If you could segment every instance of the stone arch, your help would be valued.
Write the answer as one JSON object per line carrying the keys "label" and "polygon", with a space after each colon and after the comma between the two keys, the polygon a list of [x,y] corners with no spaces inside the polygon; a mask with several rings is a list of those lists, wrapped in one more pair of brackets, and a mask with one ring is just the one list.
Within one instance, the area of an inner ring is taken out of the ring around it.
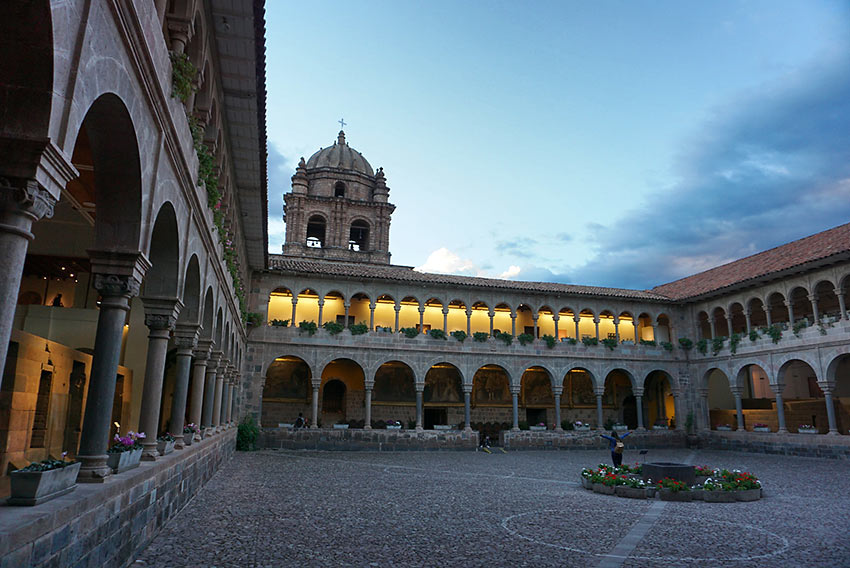
{"label": "stone arch", "polygon": [[821,321],[830,323],[836,321],[840,318],[840,304],[838,298],[837,289],[833,282],[829,279],[822,279],[813,288],[815,297],[818,305],[819,318]]}
{"label": "stone arch", "polygon": [[794,321],[789,323],[793,323],[805,319],[812,321],[813,311],[811,302],[809,300],[809,292],[804,286],[795,286],[790,290],[788,298],[792,306],[793,316]]}
{"label": "stone arch", "polygon": [[280,325],[285,321],[292,325],[298,325],[290,321],[292,318],[292,306],[293,292],[287,287],[281,286],[275,288],[269,292],[267,314],[267,320],[270,325]]}
{"label": "stone arch", "polygon": [[405,328],[418,327],[419,321],[419,313],[420,301],[414,296],[406,295],[399,302],[400,309],[399,312],[399,328]]}
{"label": "stone arch", "polygon": [[368,221],[359,218],[353,220],[350,224],[349,231],[348,246],[349,250],[359,251],[363,252],[371,250],[370,243],[371,227]]}
{"label": "stone arch", "polygon": [[462,331],[465,333],[467,330],[467,305],[462,299],[455,298],[448,302],[447,332],[458,331]]}
{"label": "stone arch", "polygon": [[718,367],[712,367],[704,373],[702,381],[706,386],[709,417],[709,428],[715,429],[719,426],[735,428],[737,424],[736,409],[732,380],[725,370]]}
{"label": "stone arch", "polygon": [[731,333],[728,326],[728,321],[726,315],[726,311],[722,306],[717,306],[712,310],[711,321],[713,322],[714,332],[714,337],[729,337]]}
{"label": "stone arch", "polygon": [[207,340],[211,340],[213,331],[214,307],[214,296],[212,287],[208,287],[205,295],[202,316],[202,327],[200,337]]}
{"label": "stone arch", "polygon": [[771,324],[782,323],[788,323],[789,319],[789,315],[785,301],[785,297],[780,291],[776,291],[769,294],[767,298],[766,309],[769,310],[769,320]]}
{"label": "stone arch", "polygon": [[748,300],[746,306],[750,316],[750,322],[753,329],[764,327],[768,325],[764,301],[759,297],[753,297]]}
{"label": "stone arch", "polygon": [[456,366],[445,361],[441,361],[430,366],[424,375],[423,408],[423,424],[425,429],[433,429],[434,425],[453,425],[463,421],[463,406],[464,402],[463,379],[462,371]]}
{"label": "stone arch", "polygon": [[175,211],[170,202],[165,202],[158,212],[151,236],[149,257],[151,266],[144,278],[144,297],[173,298],[178,298],[179,260],[180,256],[179,247],[179,233]]}
{"label": "stone arch", "polygon": [[310,248],[325,248],[327,241],[327,220],[325,216],[319,212],[314,212],[307,215],[306,236],[306,246]]}
{"label": "stone arch", "polygon": [[490,319],[489,315],[490,309],[489,305],[485,302],[481,300],[477,300],[471,304],[470,327],[471,334],[478,333],[490,333]]}
{"label": "stone arch", "polygon": [[474,405],[485,406],[502,406],[511,404],[511,392],[512,378],[509,370],[504,366],[497,364],[485,364],[478,367],[472,377],[472,400]]}
{"label": "stone arch", "polygon": [[708,340],[712,339],[711,327],[709,315],[705,310],[700,310],[697,315],[697,323],[698,335],[699,339],[703,339]]}
{"label": "stone arch", "polygon": [[520,376],[520,383],[519,404],[525,411],[525,420],[529,425],[552,424],[555,418],[554,407],[555,402],[553,388],[553,376],[551,371],[540,365],[534,365],[525,369]]}
{"label": "stone arch", "polygon": [[378,294],[375,300],[375,330],[381,330],[394,331],[395,327],[395,309],[396,300],[392,295],[386,294]]}
{"label": "stone arch", "polygon": [[214,335],[214,350],[218,351],[222,351],[222,344],[223,310],[221,306],[219,306],[217,311]]}
{"label": "stone arch", "polygon": [[[634,394],[634,387],[636,380],[633,373],[621,367],[610,368],[602,377],[604,386],[603,395],[603,424],[612,421],[616,423],[625,424],[635,429],[638,425],[638,419]],[[632,404],[628,406],[628,413],[626,403],[627,399],[631,399]]]}
{"label": "stone arch", "polygon": [[554,309],[548,304],[542,304],[537,311],[537,336],[541,337],[545,335],[550,335],[556,338],[554,317],[555,313]]}
{"label": "stone arch", "polygon": [[311,398],[312,370],[308,362],[299,356],[291,355],[286,355],[275,358],[265,371],[265,377],[262,393],[262,406],[260,416],[261,425],[265,427],[274,427],[281,423],[294,423],[299,413],[308,412]]}
{"label": "stone arch", "polygon": [[197,325],[201,323],[200,286],[200,271],[198,257],[193,254],[190,259],[187,266],[184,279],[183,293],[181,298],[184,305],[179,315],[178,323]]}
{"label": "stone arch", "polygon": [[[444,320],[442,311],[446,304],[444,299],[435,296],[431,296],[423,303],[425,310],[422,319],[423,327],[419,332],[426,333],[430,330],[435,329],[442,330],[444,325]],[[416,328],[420,327],[417,321]]]}
{"label": "stone arch", "polygon": [[808,357],[790,357],[779,366],[777,372],[777,384],[781,386],[781,391],[785,412],[785,419],[789,432],[796,432],[799,425],[811,425],[816,427],[820,433],[826,433],[828,429],[828,421],[823,391],[819,383],[819,367],[812,362],[807,361]]}
{"label": "stone arch", "polygon": [[409,363],[399,360],[388,360],[379,365],[375,371],[372,393],[373,417],[377,420],[399,420],[403,422],[413,420],[416,416],[416,377],[414,369]]}
{"label": "stone arch", "polygon": [[624,310],[619,312],[618,319],[619,323],[618,327],[619,331],[620,341],[631,341],[637,343],[636,339],[634,324],[634,314],[630,311]]}
{"label": "stone arch", "polygon": [[646,341],[655,341],[655,330],[653,324],[653,318],[648,314],[650,313],[643,311],[638,317],[638,344],[641,340]]}
{"label": "stone arch", "polygon": [[599,336],[600,340],[605,339],[617,339],[617,326],[615,327],[614,323],[615,315],[610,309],[605,309],[600,312],[598,317],[599,321]]}
{"label": "stone arch", "polygon": [[676,418],[676,406],[673,393],[677,386],[674,382],[673,376],[668,372],[662,369],[655,369],[648,372],[643,381],[644,400],[647,408],[646,418],[648,426],[673,426]]}
{"label": "stone arch", "polygon": [[656,324],[655,329],[655,337],[658,342],[672,342],[673,338],[672,327],[672,320],[668,314],[662,312],[658,314],[655,320]]}

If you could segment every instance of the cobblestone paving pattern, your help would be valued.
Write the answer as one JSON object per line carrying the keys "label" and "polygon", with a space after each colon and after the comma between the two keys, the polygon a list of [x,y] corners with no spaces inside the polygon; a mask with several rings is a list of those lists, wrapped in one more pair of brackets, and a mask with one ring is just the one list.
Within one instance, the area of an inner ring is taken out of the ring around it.
{"label": "cobblestone paving pattern", "polygon": [[610,454],[596,451],[517,452],[486,454],[482,452],[349,452],[265,451],[237,454],[164,529],[139,556],[133,566],[252,567],[330,567],[479,566],[580,567],[617,564],[627,567],[710,566],[759,567],[850,566],[850,541],[845,536],[850,524],[850,478],[846,461],[684,450],[652,450],[645,461],[681,461],[753,472],[764,482],[764,499],[754,503],[665,503],[659,518],[624,558],[607,555],[646,513],[652,502],[598,495],[579,487],[579,470],[606,460]]}

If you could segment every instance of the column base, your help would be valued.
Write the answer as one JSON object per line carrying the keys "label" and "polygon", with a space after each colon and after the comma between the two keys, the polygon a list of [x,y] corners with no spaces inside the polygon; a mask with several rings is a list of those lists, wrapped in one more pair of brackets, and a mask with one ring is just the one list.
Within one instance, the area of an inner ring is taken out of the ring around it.
{"label": "column base", "polygon": [[827,436],[840,436],[841,434],[836,430],[831,430],[826,433]]}
{"label": "column base", "polygon": [[143,444],[143,449],[141,459],[143,461],[156,461],[160,457],[156,442],[152,445],[148,444]]}
{"label": "column base", "polygon": [[646,428],[641,426],[637,428],[636,427],[635,431],[646,431]]}
{"label": "column base", "polygon": [[112,475],[112,469],[107,466],[108,455],[88,456],[77,455],[77,459],[82,464],[76,480],[77,483],[104,483],[108,477]]}
{"label": "column base", "polygon": [[562,432],[564,431],[562,427],[559,426],[555,428],[554,431],[558,432]]}
{"label": "column base", "polygon": [[511,428],[510,432],[517,432],[521,431],[520,428],[516,427],[517,428]]}
{"label": "column base", "polygon": [[372,429],[371,425],[367,424],[365,424],[363,429],[366,430],[370,430]]}
{"label": "column base", "polygon": [[197,433],[193,435],[193,443],[195,442],[199,442],[203,439],[201,434]]}
{"label": "column base", "polygon": [[777,431],[777,433],[788,433],[788,430],[785,428],[779,428]]}
{"label": "column base", "polygon": [[182,438],[177,438],[175,442],[174,449],[177,450],[182,450],[185,448],[185,444]]}
{"label": "column base", "polygon": [[470,425],[468,425],[464,428],[464,432],[472,432],[473,430]]}

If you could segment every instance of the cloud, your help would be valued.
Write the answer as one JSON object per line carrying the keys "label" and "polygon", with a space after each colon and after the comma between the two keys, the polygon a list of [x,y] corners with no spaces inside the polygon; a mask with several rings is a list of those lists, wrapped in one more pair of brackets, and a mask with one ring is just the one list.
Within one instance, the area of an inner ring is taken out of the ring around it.
{"label": "cloud", "polygon": [[494,245],[496,250],[504,254],[525,258],[531,256],[535,256],[535,249],[539,242],[529,237],[517,237],[516,239],[510,240],[502,240],[496,241]]}
{"label": "cloud", "polygon": [[414,268],[415,271],[448,274],[505,279],[512,279],[519,275],[522,269],[518,266],[511,265],[504,271],[496,275],[490,273],[491,266],[479,266],[472,260],[462,258],[457,254],[444,247],[431,252],[423,265]]}
{"label": "cloud", "polygon": [[643,206],[624,215],[620,223],[595,228],[594,259],[571,270],[582,283],[622,287],[645,288],[674,280],[850,221],[850,66],[845,59],[819,64],[761,88],[715,110],[697,135],[686,141],[675,163],[676,183],[652,195]]}
{"label": "cloud", "polygon": [[283,211],[283,195],[289,188],[291,176],[294,170],[294,166],[290,164],[289,160],[280,153],[275,144],[269,141],[267,166],[268,172],[268,197],[269,233],[268,252],[280,254],[285,235],[284,223],[282,219]]}

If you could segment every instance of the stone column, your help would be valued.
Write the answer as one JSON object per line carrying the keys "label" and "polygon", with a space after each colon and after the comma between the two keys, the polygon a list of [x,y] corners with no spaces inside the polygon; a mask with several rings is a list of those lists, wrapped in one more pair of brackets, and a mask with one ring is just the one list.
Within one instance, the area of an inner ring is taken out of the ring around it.
{"label": "stone column", "polygon": [[603,393],[597,391],[596,394],[597,420],[597,428],[602,431],[604,428],[603,409],[602,405]]}
{"label": "stone column", "polygon": [[296,316],[297,296],[293,296],[292,300],[291,301],[292,305],[291,316],[291,324],[289,324],[293,327],[297,327],[296,318]]}
{"label": "stone column", "polygon": [[312,399],[312,409],[311,428],[318,428],[318,411],[319,391],[320,385],[313,382]]}
{"label": "stone column", "polygon": [[766,304],[763,304],[763,308],[765,312],[767,327],[773,326],[772,325],[772,318],[771,311],[770,307]]}
{"label": "stone column", "polygon": [[423,430],[423,404],[424,384],[418,383],[415,385],[416,393],[416,430]]}
{"label": "stone column", "polygon": [[375,311],[376,305],[373,301],[369,306],[370,310],[370,315],[369,330],[370,332],[374,330],[375,325],[374,321],[375,317]]}
{"label": "stone column", "polygon": [[538,339],[538,326],[539,312],[538,314],[534,314],[532,315],[533,325],[533,336],[535,340]]}
{"label": "stone column", "polygon": [[214,388],[214,396],[212,410],[212,426],[216,432],[221,432],[221,416],[222,400],[224,377],[227,372],[228,361],[224,360],[219,364],[220,370],[216,377]]}
{"label": "stone column", "polygon": [[752,311],[748,310],[745,312],[746,326],[746,332],[748,336],[751,333],[752,329],[751,316],[751,312]]}
{"label": "stone column", "polygon": [[44,217],[52,217],[56,199],[34,179],[21,180],[11,183],[4,177],[0,176],[0,267],[4,267],[0,271],[0,361],[5,362],[19,293],[22,273],[29,242],[35,237],[31,232],[32,223]]}
{"label": "stone column", "polygon": [[513,337],[516,337],[516,318],[517,318],[516,314],[512,312],[510,318],[511,316],[511,333]]}
{"label": "stone column", "polygon": [[595,327],[595,336],[598,341],[599,339],[599,326],[600,320],[598,316],[593,318],[593,320]]}
{"label": "stone column", "polygon": [[518,396],[519,392],[512,387],[511,391],[512,397],[512,419],[513,417],[512,431],[519,431],[518,408]]}
{"label": "stone column", "polygon": [[711,430],[711,422],[710,413],[707,402],[708,398],[708,394],[709,390],[706,388],[700,388],[698,390],[700,410],[700,414],[702,415],[702,419],[706,425],[706,429]]}
{"label": "stone column", "polygon": [[829,428],[828,435],[838,435],[839,433],[837,426],[832,393],[833,390],[832,385],[825,383],[819,383],[824,395],[827,413],[828,423]]}
{"label": "stone column", "polygon": [[737,425],[737,430],[742,431],[745,429],[744,418],[742,408],[742,403],[741,392],[739,388],[735,388],[731,390],[735,400],[736,411]]}
{"label": "stone column", "polygon": [[[130,308],[129,303],[131,297],[137,295],[144,273],[150,266],[145,257],[138,253],[134,255],[125,255],[125,271],[115,274],[93,272],[94,287],[101,295],[99,314],[82,430],[77,458],[82,463],[78,482],[101,482],[111,474],[111,469],[106,465],[108,441],[115,390],[117,369],[119,361],[125,321]],[[99,264],[110,264],[110,259],[98,259],[92,254],[93,271],[100,269]],[[8,340],[1,345],[5,353]],[[131,262],[130,256],[136,257]]]}
{"label": "stone column", "polygon": [[789,317],[789,326],[793,327],[795,320],[793,306],[793,302],[791,301],[787,301],[786,300],[785,305],[787,309]]}
{"label": "stone column", "polygon": [[464,413],[465,431],[471,431],[471,391],[464,387]]}
{"label": "stone column", "polygon": [[616,341],[619,345],[620,341],[619,328],[619,318],[615,317],[613,320],[614,325],[615,329],[615,337]]}
{"label": "stone column", "polygon": [[813,293],[808,296],[811,303],[813,312],[813,317],[814,321],[813,325],[817,326],[819,324],[820,320],[818,301],[818,295]]}
{"label": "stone column", "polygon": [[489,335],[492,337],[494,329],[494,320],[495,312],[491,310],[489,312],[488,310],[489,322]]}
{"label": "stone column", "polygon": [[787,433],[784,411],[783,401],[781,391],[784,387],[784,385],[771,385],[775,393],[775,400],[777,409],[778,429],[778,433]]}
{"label": "stone column", "polygon": [[371,418],[372,396],[372,392],[373,384],[370,383],[365,386],[365,412],[364,429],[371,429]]}
{"label": "stone column", "polygon": [[717,335],[716,330],[715,320],[714,316],[709,317],[710,331],[711,336],[710,339],[714,339]]}
{"label": "stone column", "polygon": [[674,430],[683,430],[683,421],[681,416],[679,412],[680,404],[680,393],[676,390],[672,390],[671,394],[672,394],[674,402],[674,416],[676,419]]}
{"label": "stone column", "polygon": [[643,391],[635,389],[634,393],[636,401],[636,405],[638,424],[637,430],[640,431],[646,430],[644,422],[642,401],[643,395]]}
{"label": "stone column", "polygon": [[139,429],[147,435],[143,443],[142,460],[155,461],[159,456],[157,449],[157,436],[159,432],[162,387],[166,356],[170,334],[175,325],[182,303],[177,298],[142,298],[145,305],[145,323],[149,329],[147,356],[140,414]]}
{"label": "stone column", "polygon": [[399,328],[399,314],[401,307],[397,302],[394,307],[395,315],[395,319],[394,332],[398,334]]}
{"label": "stone column", "polygon": [[344,302],[344,327],[348,327],[349,318],[350,306],[350,302]]}
{"label": "stone column", "polygon": [[640,343],[639,328],[639,320],[636,318],[633,319],[634,335],[634,339],[635,345],[639,345]]}
{"label": "stone column", "polygon": [[844,296],[845,291],[844,288],[839,288],[837,291],[837,295],[839,303],[839,308],[840,312],[839,317],[840,320],[846,320],[847,318],[846,308]]}
{"label": "stone column", "polygon": [[234,367],[229,364],[227,376],[225,375],[222,387],[222,404],[220,418],[220,423],[223,429],[225,429],[227,425],[227,409],[229,405],[228,396],[228,392],[229,388],[232,383],[235,373]]}
{"label": "stone column", "polygon": [[442,308],[443,320],[443,332],[448,335],[447,320],[447,319],[449,311],[447,307]]}
{"label": "stone column", "polygon": [[228,425],[230,425],[232,421],[232,411],[233,395],[234,385],[233,378],[227,386],[227,391],[225,413],[225,420]]}
{"label": "stone column", "polygon": [[419,332],[421,333],[423,332],[424,324],[424,317],[425,307],[424,306],[418,308],[419,314]]}
{"label": "stone column", "polygon": [[553,316],[555,335],[556,341],[560,341],[559,332],[559,318],[560,320],[559,314],[554,314]]}
{"label": "stone column", "polygon": [[466,330],[467,336],[471,337],[472,336],[471,327],[471,318],[472,310],[469,308],[467,308],[465,314],[466,312],[466,317],[467,323]]}
{"label": "stone column", "polygon": [[733,327],[732,318],[731,314],[727,314],[726,319],[728,331],[728,337],[732,337],[731,336],[734,332]]}
{"label": "stone column", "polygon": [[578,342],[581,339],[579,329],[580,320],[580,316],[576,315],[573,319],[574,319],[575,327],[575,338]]}
{"label": "stone column", "polygon": [[198,326],[178,324],[175,334],[175,342],[177,346],[176,359],[176,374],[170,420],[170,429],[176,438],[175,449],[182,449],[184,445],[183,436],[184,421],[188,395],[190,373],[193,350],[197,344]]}
{"label": "stone column", "polygon": [[205,436],[212,435],[215,431],[213,427],[213,416],[215,396],[215,387],[219,362],[222,356],[221,351],[214,351],[210,356],[206,370],[206,376],[204,392],[204,397],[202,417],[202,422]]}
{"label": "stone column", "polygon": [[[211,344],[210,340],[202,340],[198,342],[198,347],[194,353],[194,363],[192,373],[192,381],[190,399],[190,421],[200,429],[202,421],[202,414],[207,363],[209,355]],[[201,437],[199,433],[194,435],[195,441],[200,441]]]}
{"label": "stone column", "polygon": [[561,416],[561,403],[562,389],[553,389],[553,393],[555,406],[555,431],[563,431],[561,424],[562,419]]}
{"label": "stone column", "polygon": [[323,298],[318,301],[318,320],[317,327],[320,328],[323,326],[323,307],[325,302]]}

